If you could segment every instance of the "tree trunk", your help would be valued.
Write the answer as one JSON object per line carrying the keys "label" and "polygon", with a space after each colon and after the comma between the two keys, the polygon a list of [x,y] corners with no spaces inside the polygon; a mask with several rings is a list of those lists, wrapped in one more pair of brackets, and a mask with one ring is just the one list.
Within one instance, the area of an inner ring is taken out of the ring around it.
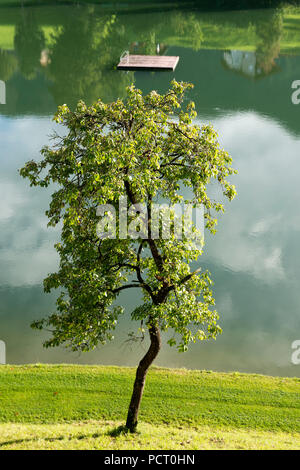
{"label": "tree trunk", "polygon": [[157,356],[161,348],[161,340],[159,328],[156,326],[151,326],[149,329],[150,340],[151,342],[149,349],[146,354],[140,362],[137,370],[131,400],[129,407],[127,418],[126,425],[130,432],[135,432],[137,427],[138,421],[138,415],[141,401],[145,384],[146,376],[149,368]]}

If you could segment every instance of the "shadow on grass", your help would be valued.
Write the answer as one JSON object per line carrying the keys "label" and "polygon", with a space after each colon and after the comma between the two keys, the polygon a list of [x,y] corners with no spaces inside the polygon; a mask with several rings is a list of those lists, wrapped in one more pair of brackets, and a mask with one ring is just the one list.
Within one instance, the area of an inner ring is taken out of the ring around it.
{"label": "shadow on grass", "polygon": [[88,438],[92,438],[95,439],[100,437],[103,436],[103,433],[92,433],[94,434],[89,434],[83,435],[85,434],[70,436],[66,437],[66,436],[51,437],[39,438],[41,437],[33,438],[35,437],[29,438],[19,439],[2,442],[0,444],[0,448],[10,445],[20,444],[39,441],[41,440],[45,442],[53,442],[65,440],[83,440]]}
{"label": "shadow on grass", "polygon": [[140,433],[137,431],[133,432],[128,429],[125,425],[121,425],[110,430],[105,433],[101,432],[97,433],[83,434],[64,436],[61,435],[56,437],[31,437],[20,439],[8,440],[0,443],[0,449],[6,446],[22,444],[39,441],[41,440],[45,442],[53,442],[67,440],[65,441],[78,440],[82,440],[90,438],[95,439],[105,435],[115,438],[122,436],[135,436]]}
{"label": "shadow on grass", "polygon": [[130,435],[135,434],[131,432],[125,425],[121,425],[107,432],[107,435],[111,437],[118,437],[122,435]]}

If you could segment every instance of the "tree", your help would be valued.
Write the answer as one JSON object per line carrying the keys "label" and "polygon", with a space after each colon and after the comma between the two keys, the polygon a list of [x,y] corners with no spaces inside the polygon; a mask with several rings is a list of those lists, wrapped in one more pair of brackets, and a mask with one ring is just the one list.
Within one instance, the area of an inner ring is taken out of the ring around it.
{"label": "tree", "polygon": [[[56,186],[47,214],[50,227],[62,222],[61,242],[55,246],[61,258],[59,271],[49,275],[44,282],[45,292],[60,288],[61,292],[57,300],[57,311],[47,318],[32,324],[35,329],[52,328],[52,336],[44,343],[45,347],[64,345],[74,350],[87,351],[113,338],[112,332],[123,309],[115,304],[117,298],[125,289],[140,289],[143,294],[143,303],[131,313],[132,319],[141,321],[141,328],[149,333],[150,347],[138,366],[126,423],[130,432],[136,429],[139,409],[147,372],[161,348],[161,331],[172,329],[176,335],[168,341],[171,346],[176,345],[180,351],[185,351],[189,343],[216,337],[222,331],[217,323],[218,313],[210,308],[214,303],[209,272],[190,268],[202,253],[202,245],[195,244],[195,240],[184,232],[181,237],[175,237],[175,229],[168,238],[152,236],[153,202],[167,198],[172,205],[182,203],[184,199],[180,193],[180,183],[193,190],[192,207],[202,204],[205,210],[206,227],[214,234],[216,222],[215,212],[223,211],[223,205],[209,197],[207,187],[211,180],[216,180],[229,201],[235,196],[235,189],[226,179],[233,173],[231,156],[219,147],[216,133],[211,126],[192,124],[196,114],[192,101],[185,109],[181,108],[184,94],[192,85],[173,81],[171,89],[163,96],[154,91],[145,96],[133,86],[128,87],[126,101],[119,100],[107,105],[100,100],[90,107],[81,101],[73,113],[66,105],[60,106],[54,120],[69,129],[66,135],[58,138],[55,146],[42,148],[42,161],[30,161],[20,170],[22,177],[28,177],[32,186],[48,187],[53,182]],[[118,215],[117,230],[121,227],[120,197],[126,200],[131,222],[139,220],[140,230],[135,238],[122,238],[119,230],[116,238],[108,237],[111,227],[109,223],[103,237],[96,233],[98,206],[109,203]],[[135,204],[138,212],[145,206],[147,219],[136,218],[129,210]],[[170,214],[173,229],[178,217],[172,208]],[[192,226],[192,234],[197,235],[196,227]]]}

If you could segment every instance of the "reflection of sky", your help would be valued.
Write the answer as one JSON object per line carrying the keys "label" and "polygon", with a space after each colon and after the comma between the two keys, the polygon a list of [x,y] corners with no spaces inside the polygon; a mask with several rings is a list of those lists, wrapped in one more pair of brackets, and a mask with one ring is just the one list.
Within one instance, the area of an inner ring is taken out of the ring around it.
{"label": "reflection of sky", "polygon": [[[234,369],[297,375],[297,368],[289,366],[290,356],[290,343],[300,335],[298,318],[300,269],[298,243],[300,224],[297,206],[300,189],[298,184],[300,140],[290,135],[274,121],[251,112],[242,114],[234,113],[227,117],[214,119],[213,123],[221,137],[221,144],[234,157],[234,165],[240,173],[233,178],[238,190],[238,198],[228,206],[225,215],[220,217],[218,234],[213,237],[206,236],[205,254],[202,263],[210,269],[215,282],[217,306],[222,318],[223,334],[216,343],[192,347],[188,354],[180,355],[166,347],[162,353],[159,363],[175,366],[222,369]],[[6,296],[4,304],[7,311],[0,311],[3,323],[0,327],[10,339],[17,336],[21,343],[19,327],[23,328],[35,317],[43,316],[49,307],[38,286],[46,274],[56,269],[58,259],[52,245],[59,236],[59,230],[47,229],[44,213],[49,201],[50,191],[28,187],[28,182],[19,177],[17,171],[29,158],[38,158],[38,151],[44,145],[53,126],[49,119],[26,118],[13,120],[1,117],[0,124],[1,152],[0,157],[1,170],[0,181],[1,194],[0,205],[0,286],[2,294]],[[107,362],[134,364],[141,351],[121,353],[121,344],[119,340],[109,346],[80,360],[82,362]],[[26,341],[27,346],[26,360],[75,361],[77,357],[63,354],[60,350],[49,352],[41,351],[41,336],[31,333],[28,326]],[[13,361],[24,361],[23,354],[19,351],[12,354]],[[134,329],[123,321],[121,329],[128,331]],[[21,319],[21,299],[24,299],[24,314]],[[31,289],[32,295],[21,290],[26,286]]]}
{"label": "reflection of sky", "polygon": [[234,202],[228,206],[228,212],[220,222],[221,234],[213,239],[209,253],[209,257],[233,271],[248,273],[263,282],[273,282],[283,280],[296,275],[290,263],[286,266],[286,257],[289,251],[290,236],[300,231],[300,220],[297,208],[300,190],[298,182],[300,166],[300,140],[291,136],[276,123],[253,113],[234,114],[229,118],[220,119],[215,122],[215,126],[222,137],[221,142],[223,147],[234,157],[234,165],[240,173],[233,178],[238,190],[238,196]]}
{"label": "reflection of sky", "polygon": [[18,170],[28,159],[38,158],[39,150],[47,140],[51,125],[48,119],[36,119],[30,118],[13,120],[1,118],[0,125],[1,152],[0,157],[1,172],[0,179],[1,196],[0,203],[0,261],[1,265],[0,278],[0,285],[17,286],[39,284],[48,272],[56,269],[57,259],[53,246],[54,241],[57,234],[54,229],[47,229],[47,222],[44,212],[47,207],[50,191],[29,188],[28,182],[23,180],[18,174]]}
{"label": "reflection of sky", "polygon": [[[234,202],[228,205],[226,215],[220,218],[219,234],[209,243],[208,258],[234,271],[243,271],[264,282],[278,281],[296,274],[290,263],[284,267],[283,252],[288,251],[287,243],[289,236],[300,230],[300,219],[295,205],[300,191],[299,186],[298,158],[300,147],[300,140],[291,136],[272,121],[252,113],[242,113],[215,120],[214,124],[221,137],[221,144],[234,157],[234,167],[238,169],[239,174],[231,179],[237,185],[238,195]],[[47,140],[53,126],[50,120],[29,118],[14,120],[2,118],[0,124],[1,153],[0,157],[1,171],[0,182],[1,186],[0,215],[1,230],[0,235],[1,261],[12,260],[20,255],[40,264],[39,274],[44,272],[43,266],[55,267],[51,244],[57,236],[53,229],[47,229],[44,211],[47,207],[50,191],[28,187],[28,182],[19,177],[17,170],[30,158],[39,158],[39,150]],[[38,283],[40,279],[34,267],[31,274],[26,270],[23,279],[20,267],[13,263],[6,278],[8,284],[17,285]]]}
{"label": "reflection of sky", "polygon": [[[215,292],[224,332],[218,347],[228,354],[227,360],[231,369],[242,367],[262,372],[298,374],[295,367],[288,368],[290,361],[290,345],[293,338],[300,336],[299,317],[300,293],[299,295],[300,265],[298,242],[300,229],[300,221],[297,203],[299,199],[300,139],[292,136],[277,123],[270,119],[250,112],[241,114],[234,114],[226,118],[217,119],[214,123],[221,137],[221,144],[234,157],[234,165],[240,173],[233,178],[237,188],[238,195],[235,201],[227,205],[227,212],[220,218],[218,235],[207,240],[205,260],[215,279]],[[206,349],[218,360],[218,356],[209,345]],[[230,345],[232,336],[236,346]],[[208,359],[214,368],[214,359]]]}

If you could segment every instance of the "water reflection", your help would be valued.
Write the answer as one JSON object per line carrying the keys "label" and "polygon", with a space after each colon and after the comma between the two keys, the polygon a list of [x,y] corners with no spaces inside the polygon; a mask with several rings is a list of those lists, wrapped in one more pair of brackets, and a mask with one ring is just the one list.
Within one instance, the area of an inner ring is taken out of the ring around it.
{"label": "water reflection", "polygon": [[22,11],[20,20],[15,24],[14,47],[16,55],[18,59],[19,70],[24,77],[29,80],[35,78],[37,74],[37,70],[42,51],[45,46],[45,34],[38,22],[34,10],[28,9],[30,10],[23,9]]}
{"label": "water reflection", "polygon": [[[226,370],[233,369],[299,376],[298,368],[290,366],[291,344],[299,333],[299,299],[300,262],[297,243],[299,237],[300,223],[295,203],[299,198],[298,176],[300,168],[298,160],[300,146],[299,107],[291,104],[291,83],[300,77],[300,28],[300,9],[226,13],[207,13],[183,11],[159,12],[112,11],[95,6],[80,7],[1,9],[0,26],[0,79],[7,84],[7,104],[0,106],[1,173],[0,226],[0,337],[7,342],[9,362],[65,361],[135,364],[142,351],[124,346],[125,334],[133,328],[124,316],[113,344],[80,358],[62,350],[42,351],[42,334],[30,331],[29,324],[33,319],[44,316],[54,308],[54,297],[43,295],[41,282],[47,273],[55,270],[57,258],[52,246],[60,231],[47,229],[44,214],[50,193],[31,189],[18,176],[17,171],[28,158],[37,158],[39,149],[47,142],[53,126],[50,118],[58,104],[66,102],[72,106],[81,98],[91,102],[99,97],[109,101],[123,95],[125,86],[132,82],[145,91],[155,88],[164,92],[173,77],[195,83],[195,88],[189,97],[195,100],[200,120],[213,122],[222,137],[222,143],[232,154],[239,172],[236,182],[239,195],[220,222],[218,236],[207,239],[206,249],[201,264],[209,268],[215,281],[215,293],[224,331],[216,343],[195,345],[186,355],[180,355],[166,346],[158,364]],[[124,49],[139,53],[180,55],[180,61],[175,73],[119,72],[114,67]],[[124,300],[129,311],[139,299],[124,295]]]}
{"label": "water reflection", "polygon": [[247,77],[254,78],[258,78],[279,70],[276,60],[279,58],[280,48],[280,42],[282,38],[284,26],[283,20],[284,16],[284,9],[279,9],[274,11],[265,11],[263,16],[257,18],[256,26],[257,44],[255,51],[232,50],[224,52],[224,65],[233,71],[241,73]]}

